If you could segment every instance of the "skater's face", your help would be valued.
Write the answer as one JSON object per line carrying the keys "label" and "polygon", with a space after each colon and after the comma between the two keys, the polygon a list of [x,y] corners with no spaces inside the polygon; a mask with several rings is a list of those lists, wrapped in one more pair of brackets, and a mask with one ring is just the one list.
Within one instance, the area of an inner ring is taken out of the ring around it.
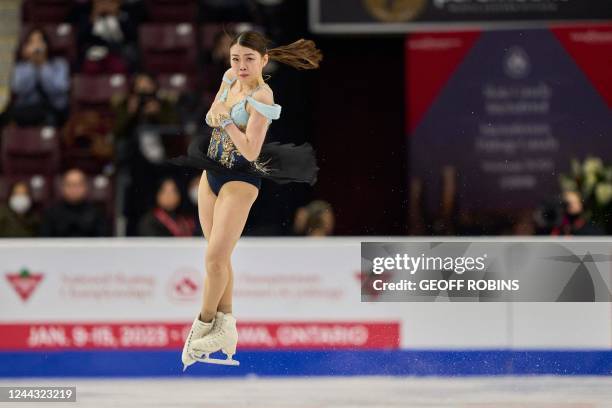
{"label": "skater's face", "polygon": [[235,44],[230,49],[230,53],[231,65],[233,72],[240,81],[251,82],[262,76],[262,71],[268,61],[268,56],[267,54],[263,56],[257,51],[243,46],[239,44]]}

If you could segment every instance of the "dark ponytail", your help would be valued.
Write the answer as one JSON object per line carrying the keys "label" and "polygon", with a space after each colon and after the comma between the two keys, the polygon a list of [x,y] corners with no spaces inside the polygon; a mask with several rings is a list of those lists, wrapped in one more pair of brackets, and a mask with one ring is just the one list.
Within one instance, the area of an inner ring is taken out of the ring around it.
{"label": "dark ponytail", "polygon": [[237,35],[233,40],[230,47],[236,44],[258,51],[262,56],[268,54],[270,59],[276,61],[283,63],[298,69],[314,69],[318,68],[323,56],[320,50],[316,48],[315,43],[311,40],[300,39],[288,45],[267,49],[270,42],[265,36],[258,32],[254,31],[247,31]]}

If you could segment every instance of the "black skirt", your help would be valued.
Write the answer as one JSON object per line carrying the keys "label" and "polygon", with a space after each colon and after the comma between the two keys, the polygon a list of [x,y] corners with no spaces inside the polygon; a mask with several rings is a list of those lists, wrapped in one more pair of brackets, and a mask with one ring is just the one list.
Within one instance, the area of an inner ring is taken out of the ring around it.
{"label": "black skirt", "polygon": [[316,161],[315,153],[311,145],[307,143],[297,146],[293,144],[282,144],[275,142],[263,144],[258,161],[264,165],[265,170],[258,169],[254,166],[244,166],[228,168],[207,156],[211,135],[197,136],[190,144],[186,156],[181,156],[167,160],[171,164],[205,170],[210,170],[228,175],[249,175],[271,180],[277,183],[282,184],[293,182],[301,182],[314,185],[317,180],[318,167]]}

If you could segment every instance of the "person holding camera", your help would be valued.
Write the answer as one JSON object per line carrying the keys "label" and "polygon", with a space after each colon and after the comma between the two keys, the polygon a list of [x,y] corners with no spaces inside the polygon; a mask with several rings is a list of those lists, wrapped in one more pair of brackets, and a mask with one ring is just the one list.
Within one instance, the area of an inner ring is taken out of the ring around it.
{"label": "person holding camera", "polygon": [[155,196],[157,182],[167,175],[162,163],[165,157],[165,149],[162,138],[156,129],[168,125],[174,125],[179,122],[175,104],[171,101],[160,96],[157,82],[150,74],[142,72],[135,75],[130,93],[115,105],[115,125],[114,130],[117,165],[121,174],[125,176],[125,197],[124,214],[127,218],[127,235],[138,235],[138,222],[141,216],[149,207],[148,197]]}

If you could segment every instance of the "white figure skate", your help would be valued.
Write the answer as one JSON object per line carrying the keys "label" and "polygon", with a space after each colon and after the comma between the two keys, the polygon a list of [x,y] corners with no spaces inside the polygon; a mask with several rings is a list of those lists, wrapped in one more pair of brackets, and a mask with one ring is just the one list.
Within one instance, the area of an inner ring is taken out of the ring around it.
{"label": "white figure skate", "polygon": [[195,363],[196,361],[192,356],[192,344],[194,340],[201,338],[211,332],[214,326],[214,319],[212,322],[206,323],[199,320],[199,314],[195,319],[193,323],[184,345],[182,352],[183,371],[185,371],[187,367]]}
{"label": "white figure skate", "polygon": [[[236,349],[238,339],[238,335],[236,327],[236,319],[230,314],[225,314],[218,312],[216,316],[214,328],[209,333],[201,338],[194,340],[191,345],[193,352],[191,357],[200,362],[214,364],[237,366],[239,365],[239,361],[233,359]],[[210,354],[220,350],[227,355],[227,359],[222,359],[210,358]]]}

